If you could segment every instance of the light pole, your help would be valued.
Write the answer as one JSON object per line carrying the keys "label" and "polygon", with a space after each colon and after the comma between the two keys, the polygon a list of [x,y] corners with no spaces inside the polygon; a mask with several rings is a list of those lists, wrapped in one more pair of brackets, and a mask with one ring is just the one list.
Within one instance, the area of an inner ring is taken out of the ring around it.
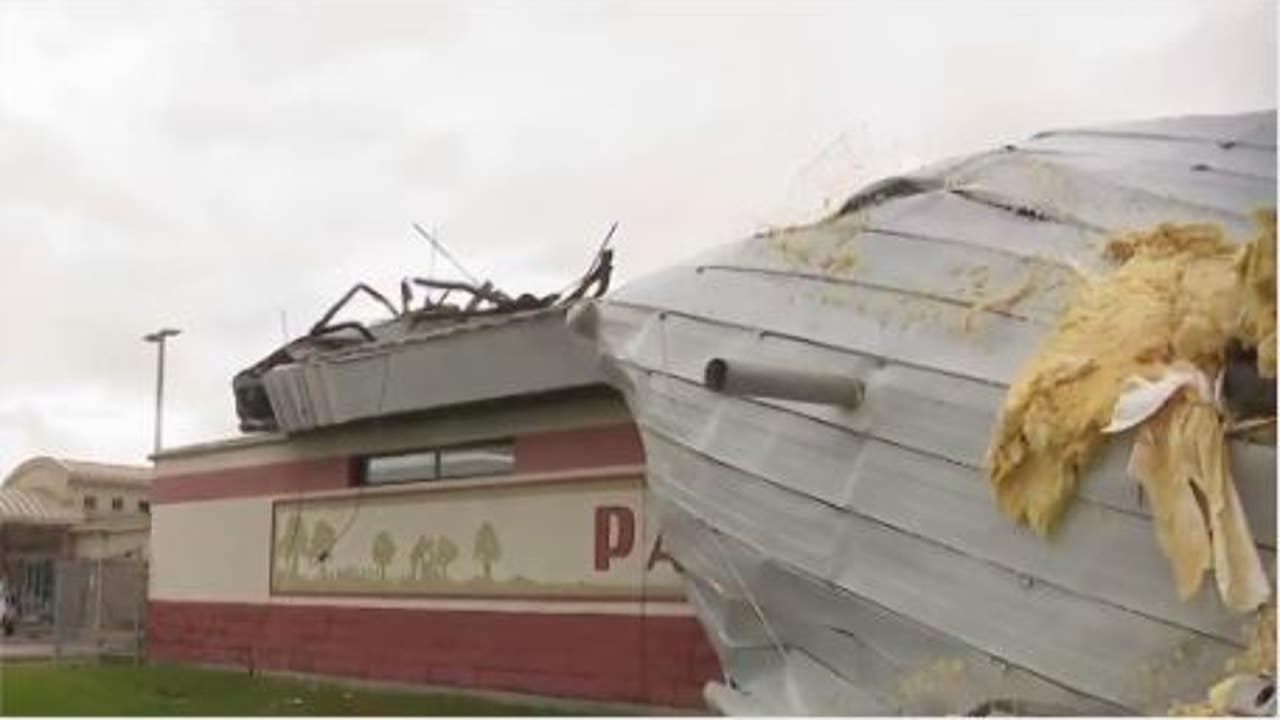
{"label": "light pole", "polygon": [[162,406],[164,381],[165,347],[166,339],[180,334],[181,330],[170,328],[164,328],[143,337],[145,341],[158,344],[158,357],[155,406],[154,451],[155,455],[161,451],[162,424]]}

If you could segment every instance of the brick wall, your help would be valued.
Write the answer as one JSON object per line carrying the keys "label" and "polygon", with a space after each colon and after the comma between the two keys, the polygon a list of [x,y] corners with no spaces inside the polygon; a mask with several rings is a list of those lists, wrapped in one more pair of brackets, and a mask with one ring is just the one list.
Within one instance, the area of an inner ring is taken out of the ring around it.
{"label": "brick wall", "polygon": [[149,655],[156,659],[225,664],[383,680],[492,688],[548,695],[693,708],[702,707],[701,688],[707,680],[719,677],[718,661],[695,617],[415,610],[409,609],[152,601],[148,611]]}

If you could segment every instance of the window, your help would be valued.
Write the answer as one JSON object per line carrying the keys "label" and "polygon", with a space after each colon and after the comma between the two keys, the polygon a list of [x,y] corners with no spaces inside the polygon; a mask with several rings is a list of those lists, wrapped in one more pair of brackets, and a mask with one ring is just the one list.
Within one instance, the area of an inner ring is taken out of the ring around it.
{"label": "window", "polygon": [[363,474],[364,483],[376,484],[435,479],[439,477],[437,469],[438,452],[428,451],[399,455],[369,457],[364,461]]}
{"label": "window", "polygon": [[137,504],[138,511],[145,514],[149,514],[150,508],[149,502],[144,500],[140,500]]}
{"label": "window", "polygon": [[83,498],[83,506],[84,510],[89,511],[95,510],[97,506],[97,500],[95,496],[85,495]]}
{"label": "window", "polygon": [[507,441],[496,443],[441,449],[438,453],[438,461],[439,477],[444,478],[505,474],[515,471],[514,442]]}
{"label": "window", "polygon": [[124,507],[124,501],[122,497],[113,497],[111,503],[111,507],[113,511],[122,511]]}
{"label": "window", "polygon": [[512,472],[514,468],[514,445],[510,440],[489,443],[414,451],[406,453],[370,456],[363,459],[361,466],[361,479],[364,484],[384,484],[503,474]]}

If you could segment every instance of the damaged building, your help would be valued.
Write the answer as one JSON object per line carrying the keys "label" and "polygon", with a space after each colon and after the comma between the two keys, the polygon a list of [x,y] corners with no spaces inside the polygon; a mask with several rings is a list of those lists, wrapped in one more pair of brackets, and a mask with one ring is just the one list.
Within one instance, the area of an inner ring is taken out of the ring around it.
{"label": "damaged building", "polygon": [[[365,285],[351,289],[310,331],[235,377],[234,390],[244,435],[224,441],[169,449],[157,455],[148,639],[152,658],[405,682],[512,690],[548,695],[688,708],[699,706],[702,685],[717,674],[718,662],[688,602],[645,503],[644,456],[637,430],[620,395],[604,382],[595,353],[566,329],[565,309],[582,296],[602,294],[609,282],[612,254],[605,249],[573,290],[550,296],[509,296],[488,285],[407,279],[398,306]],[[391,318],[375,325],[335,321],[348,299],[371,294]]]}

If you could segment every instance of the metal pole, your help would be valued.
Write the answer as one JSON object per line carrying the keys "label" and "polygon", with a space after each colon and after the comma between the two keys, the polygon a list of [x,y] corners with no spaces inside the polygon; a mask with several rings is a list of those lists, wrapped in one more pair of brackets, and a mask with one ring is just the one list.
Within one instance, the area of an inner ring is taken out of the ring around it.
{"label": "metal pole", "polygon": [[154,453],[158,454],[162,447],[162,425],[165,349],[165,337],[161,336],[157,344],[158,348],[157,376],[156,385],[155,410],[154,445]]}
{"label": "metal pole", "polygon": [[165,353],[166,339],[178,335],[181,331],[176,329],[166,328],[144,336],[144,341],[156,343],[158,347],[155,408],[154,449],[154,453],[158,454],[162,448],[162,424]]}

